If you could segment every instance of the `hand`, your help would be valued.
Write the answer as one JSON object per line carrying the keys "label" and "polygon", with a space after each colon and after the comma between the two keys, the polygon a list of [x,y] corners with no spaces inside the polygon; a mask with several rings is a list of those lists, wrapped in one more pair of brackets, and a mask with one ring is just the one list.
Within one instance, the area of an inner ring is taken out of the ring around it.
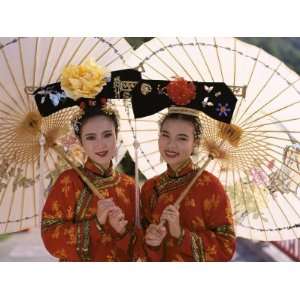
{"label": "hand", "polygon": [[112,211],[111,210],[108,214],[109,222],[112,227],[117,233],[121,234],[121,235],[125,233],[126,229],[126,226],[128,222],[129,221],[125,220],[125,216],[123,212],[120,207],[115,206]]}
{"label": "hand", "polygon": [[103,199],[98,201],[97,204],[97,209],[96,216],[100,224],[103,225],[105,224],[109,213],[110,212],[116,207],[114,203],[112,198],[106,198],[108,199]]}
{"label": "hand", "polygon": [[179,216],[179,212],[177,208],[173,205],[170,205],[166,207],[163,212],[160,219],[160,222],[167,221],[168,223],[169,231],[171,236],[177,239],[180,237],[181,231]]}
{"label": "hand", "polygon": [[145,241],[147,245],[155,247],[160,245],[165,237],[167,233],[166,228],[162,225],[150,224],[146,231],[145,240]]}

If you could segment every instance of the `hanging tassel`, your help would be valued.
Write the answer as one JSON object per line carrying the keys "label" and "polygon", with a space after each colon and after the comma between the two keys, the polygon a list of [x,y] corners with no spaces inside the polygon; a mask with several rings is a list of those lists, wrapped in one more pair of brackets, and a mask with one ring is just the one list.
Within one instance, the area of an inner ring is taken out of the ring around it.
{"label": "hanging tassel", "polygon": [[238,147],[241,139],[242,137],[243,132],[242,128],[236,125],[232,124],[228,124],[220,122],[218,124],[219,130],[218,134],[221,139],[225,140],[229,143],[234,147]]}
{"label": "hanging tassel", "polygon": [[199,146],[194,146],[193,152],[192,155],[196,164],[199,162],[200,157],[200,153]]}
{"label": "hanging tassel", "polygon": [[44,148],[46,141],[45,136],[42,134],[41,133],[39,140],[40,147],[39,166],[39,173],[40,177],[39,184],[39,210],[40,222],[42,218],[42,211],[44,204],[45,189],[44,182],[44,172],[45,168],[44,164],[45,158],[45,152]]}
{"label": "hanging tassel", "polygon": [[120,143],[119,147],[116,148],[115,158],[116,166],[118,163],[118,155],[119,149],[121,145]]}
{"label": "hanging tassel", "polygon": [[162,155],[160,153],[160,163],[162,164],[164,161]]}
{"label": "hanging tassel", "polygon": [[120,153],[123,142],[123,141],[122,139],[116,149],[115,158],[116,166],[118,164],[119,154]]}
{"label": "hanging tassel", "polygon": [[136,137],[133,144],[135,152],[135,225],[139,228],[141,228],[140,219],[140,207],[139,190],[139,186],[138,161],[138,149],[140,145],[137,140]]}

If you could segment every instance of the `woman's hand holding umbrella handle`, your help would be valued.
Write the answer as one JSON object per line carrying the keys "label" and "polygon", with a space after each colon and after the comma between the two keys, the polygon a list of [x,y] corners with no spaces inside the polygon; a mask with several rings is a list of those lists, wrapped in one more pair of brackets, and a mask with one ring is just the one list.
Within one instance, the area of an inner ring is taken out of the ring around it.
{"label": "woman's hand holding umbrella handle", "polygon": [[116,206],[115,205],[112,198],[106,198],[108,199],[99,200],[97,203],[97,209],[96,216],[100,224],[103,225],[106,223],[108,215]]}
{"label": "woman's hand holding umbrella handle", "polygon": [[180,216],[178,208],[174,205],[170,205],[166,207],[163,212],[160,219],[160,224],[164,225],[166,221],[168,223],[169,231],[170,235],[175,238],[178,239],[181,235],[182,229],[180,225],[180,220],[179,216]]}
{"label": "woman's hand holding umbrella handle", "polygon": [[122,235],[123,234],[126,232],[126,226],[128,222],[125,218],[125,215],[119,206],[114,206],[112,210],[109,210],[108,215],[109,222],[112,227],[117,233]]}
{"label": "woman's hand holding umbrella handle", "polygon": [[150,224],[146,230],[145,239],[146,244],[153,247],[157,247],[160,246],[167,233],[167,231],[164,225],[158,224],[160,225],[154,224]]}

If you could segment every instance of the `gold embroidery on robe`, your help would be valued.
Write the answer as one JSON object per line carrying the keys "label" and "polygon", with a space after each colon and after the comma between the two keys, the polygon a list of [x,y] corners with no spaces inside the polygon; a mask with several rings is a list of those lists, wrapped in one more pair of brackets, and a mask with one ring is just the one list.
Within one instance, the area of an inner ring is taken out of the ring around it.
{"label": "gold embroidery on robe", "polygon": [[195,207],[196,205],[195,199],[193,198],[189,198],[184,201],[184,205],[187,207]]}
{"label": "gold embroidery on robe", "polygon": [[130,200],[128,198],[125,194],[125,191],[121,188],[116,187],[116,189],[115,187],[116,193],[119,199],[120,198],[126,205],[130,204]]}
{"label": "gold embroidery on robe", "polygon": [[206,261],[205,256],[203,244],[202,240],[196,233],[192,232],[191,235],[191,243],[193,256],[196,262],[202,262]]}
{"label": "gold embroidery on robe", "polygon": [[60,249],[56,251],[55,251],[54,255],[57,257],[58,257],[62,260],[66,260],[67,258],[66,250],[64,249]]}
{"label": "gold embroidery on robe", "polygon": [[61,181],[62,186],[63,184],[62,191],[64,194],[66,198],[67,196],[68,198],[69,192],[71,189],[71,180],[69,176],[65,176]]}
{"label": "gold embroidery on robe", "polygon": [[194,231],[198,231],[197,230],[205,228],[205,224],[202,218],[198,216],[196,217],[192,220],[192,223]]}
{"label": "gold embroidery on robe", "polygon": [[207,261],[213,261],[215,256],[217,252],[216,245],[211,245],[207,247],[205,251],[205,256]]}
{"label": "gold embroidery on robe", "polygon": [[219,206],[220,202],[220,197],[218,195],[214,194],[209,198],[206,198],[204,201],[204,210],[208,212],[208,214],[211,210],[215,210]]}
{"label": "gold embroidery on robe", "polygon": [[75,228],[73,227],[69,228],[64,229],[64,234],[66,237],[66,243],[69,245],[76,245],[76,235]]}
{"label": "gold embroidery on robe", "polygon": [[60,235],[60,230],[61,228],[59,224],[58,226],[56,226],[51,236],[52,236],[53,239],[59,239]]}

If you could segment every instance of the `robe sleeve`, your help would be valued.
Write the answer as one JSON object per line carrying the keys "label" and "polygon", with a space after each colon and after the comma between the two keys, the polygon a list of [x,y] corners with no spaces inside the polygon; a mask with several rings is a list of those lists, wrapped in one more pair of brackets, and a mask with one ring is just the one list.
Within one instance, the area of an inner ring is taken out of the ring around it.
{"label": "robe sleeve", "polygon": [[[131,211],[125,212],[125,216],[126,215],[132,216],[132,219],[129,219],[125,233],[121,235],[117,232],[115,230],[109,223],[108,218],[104,225],[101,225],[95,217],[96,226],[93,228],[92,235],[93,233],[97,234],[96,231],[100,232],[100,234],[108,234],[111,238],[111,247],[116,253],[117,257],[118,257],[125,261],[130,261],[134,259],[134,253],[133,255],[135,245],[137,240],[136,232],[134,227],[135,205],[135,185],[133,179],[126,187],[128,198],[129,198],[130,204],[127,209]],[[102,248],[101,240],[100,238],[98,241],[93,242],[98,245],[96,246]]]}
{"label": "robe sleeve", "polygon": [[[165,251],[172,251],[172,257],[177,254],[181,257],[196,261],[230,261],[235,251],[236,244],[236,240],[234,231],[232,214],[229,200],[223,187],[217,178],[211,175],[211,181],[206,190],[200,197],[203,197],[202,208],[205,222],[204,226],[195,226],[196,230],[192,231],[184,227],[180,239],[173,239],[169,234],[166,238],[170,241],[166,244],[172,247],[167,247]],[[192,216],[192,222],[197,223],[197,216],[196,214]]]}
{"label": "robe sleeve", "polygon": [[91,226],[96,226],[95,220],[88,220],[80,222],[75,222],[75,210],[77,193],[80,193],[81,184],[73,170],[67,170],[61,174],[53,186],[49,194],[42,212],[42,228],[41,233],[44,244],[49,253],[60,260],[67,261],[75,261],[88,260],[88,253],[84,250],[89,242],[89,237],[87,234],[89,231]]}

